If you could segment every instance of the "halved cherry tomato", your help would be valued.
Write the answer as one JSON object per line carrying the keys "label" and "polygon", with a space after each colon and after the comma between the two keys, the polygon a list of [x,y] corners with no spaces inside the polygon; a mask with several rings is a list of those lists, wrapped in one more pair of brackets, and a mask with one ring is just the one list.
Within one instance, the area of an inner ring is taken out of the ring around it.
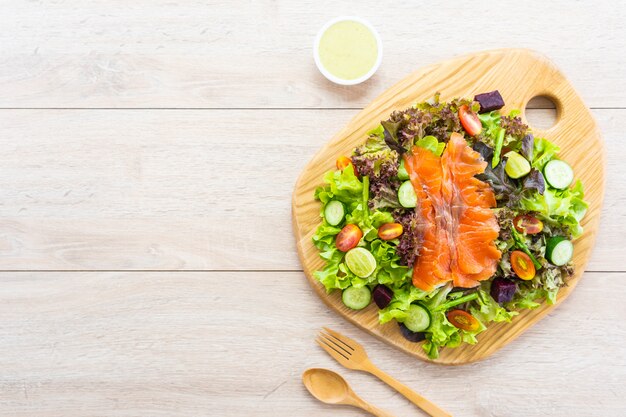
{"label": "halved cherry tomato", "polygon": [[380,226],[378,230],[378,237],[383,240],[391,240],[400,236],[403,232],[403,226],[398,223],[387,223]]}
{"label": "halved cherry tomato", "polygon": [[363,235],[363,233],[357,225],[353,224],[349,224],[344,226],[337,236],[336,239],[336,246],[340,251],[345,252],[357,246]]}
{"label": "halved cherry tomato", "polygon": [[520,279],[525,280],[530,280],[534,278],[536,273],[535,267],[530,257],[526,253],[516,250],[511,253],[511,257],[510,259],[512,268],[515,273]]}
{"label": "halved cherry tomato", "polygon": [[340,156],[336,161],[336,168],[341,171],[348,167],[348,166],[352,164],[352,163],[351,159],[345,156]]}
{"label": "halved cherry tomato", "polygon": [[530,235],[540,233],[543,229],[543,223],[538,219],[530,215],[526,214],[516,216],[513,221],[513,225],[518,232]]}
{"label": "halved cherry tomato", "polygon": [[475,136],[479,134],[482,130],[482,125],[480,120],[476,114],[466,105],[464,105],[459,108],[459,118],[462,125],[466,132],[471,136]]}
{"label": "halved cherry tomato", "polygon": [[472,332],[477,330],[480,328],[480,324],[478,320],[470,314],[465,311],[461,310],[453,310],[447,313],[447,318],[450,323],[456,327],[463,330]]}

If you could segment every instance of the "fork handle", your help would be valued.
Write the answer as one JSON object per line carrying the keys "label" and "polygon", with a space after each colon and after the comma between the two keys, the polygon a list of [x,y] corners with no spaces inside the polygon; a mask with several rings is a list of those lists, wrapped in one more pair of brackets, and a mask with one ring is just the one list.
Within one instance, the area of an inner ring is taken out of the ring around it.
{"label": "fork handle", "polygon": [[428,400],[397,380],[378,368],[370,362],[364,370],[375,376],[388,385],[396,390],[410,401],[432,417],[452,417],[452,415],[443,410],[433,403]]}

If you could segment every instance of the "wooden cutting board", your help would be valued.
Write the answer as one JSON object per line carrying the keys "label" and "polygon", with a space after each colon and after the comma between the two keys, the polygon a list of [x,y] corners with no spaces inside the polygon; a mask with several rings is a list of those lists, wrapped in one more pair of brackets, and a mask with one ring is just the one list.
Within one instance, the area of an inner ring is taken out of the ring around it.
{"label": "wooden cutting board", "polygon": [[[308,164],[296,183],[292,201],[293,225],[299,254],[305,274],[315,291],[326,304],[346,319],[391,345],[421,359],[428,360],[420,344],[408,342],[401,335],[395,322],[379,325],[375,303],[360,311],[354,311],[344,307],[338,290],[328,295],[322,285],[313,278],[313,272],[324,267],[311,238],[320,222],[320,203],[314,200],[314,189],[321,184],[324,172],[334,169],[336,158],[341,155],[350,155],[354,147],[366,140],[366,132],[388,117],[392,111],[405,109],[414,103],[431,98],[436,91],[441,92],[441,101],[463,96],[471,98],[478,93],[499,89],[506,103],[503,113],[519,108],[525,121],[524,107],[535,96],[547,96],[557,105],[557,123],[547,131],[531,127],[536,136],[545,137],[561,146],[560,157],[572,165],[576,178],[582,179],[590,207],[583,222],[584,234],[576,240],[574,258],[576,273],[567,286],[560,290],[557,304],[524,311],[510,323],[493,324],[479,336],[477,345],[463,345],[454,349],[444,348],[436,362],[443,364],[465,364],[485,358],[512,341],[566,299],[580,279],[591,254],[598,226],[604,190],[605,157],[603,143],[597,124],[580,97],[562,73],[544,56],[526,49],[501,49],[462,56],[420,69],[387,90],[360,112],[323,147]],[[558,316],[554,319],[570,319]]]}

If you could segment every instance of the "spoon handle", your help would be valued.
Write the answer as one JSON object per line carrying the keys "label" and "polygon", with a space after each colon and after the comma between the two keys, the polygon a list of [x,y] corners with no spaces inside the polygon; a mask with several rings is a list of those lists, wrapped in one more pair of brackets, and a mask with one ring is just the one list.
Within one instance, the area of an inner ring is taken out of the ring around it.
{"label": "spoon handle", "polygon": [[358,402],[359,407],[373,415],[379,417],[395,417],[395,416],[384,410],[378,408],[362,400]]}
{"label": "spoon handle", "polygon": [[364,370],[375,376],[396,390],[417,406],[428,414],[433,417],[452,417],[450,414],[440,408],[435,404],[431,402],[394,378],[382,371],[370,362]]}

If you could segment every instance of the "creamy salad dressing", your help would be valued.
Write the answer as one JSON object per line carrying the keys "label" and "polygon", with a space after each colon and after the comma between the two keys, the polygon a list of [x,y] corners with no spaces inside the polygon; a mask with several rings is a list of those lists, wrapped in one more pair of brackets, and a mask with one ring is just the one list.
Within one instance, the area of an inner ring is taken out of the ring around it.
{"label": "creamy salad dressing", "polygon": [[344,80],[354,80],[366,75],[376,64],[379,52],[375,36],[367,26],[357,21],[345,20],[331,25],[322,36],[319,45],[319,58],[324,68],[333,75]]}

